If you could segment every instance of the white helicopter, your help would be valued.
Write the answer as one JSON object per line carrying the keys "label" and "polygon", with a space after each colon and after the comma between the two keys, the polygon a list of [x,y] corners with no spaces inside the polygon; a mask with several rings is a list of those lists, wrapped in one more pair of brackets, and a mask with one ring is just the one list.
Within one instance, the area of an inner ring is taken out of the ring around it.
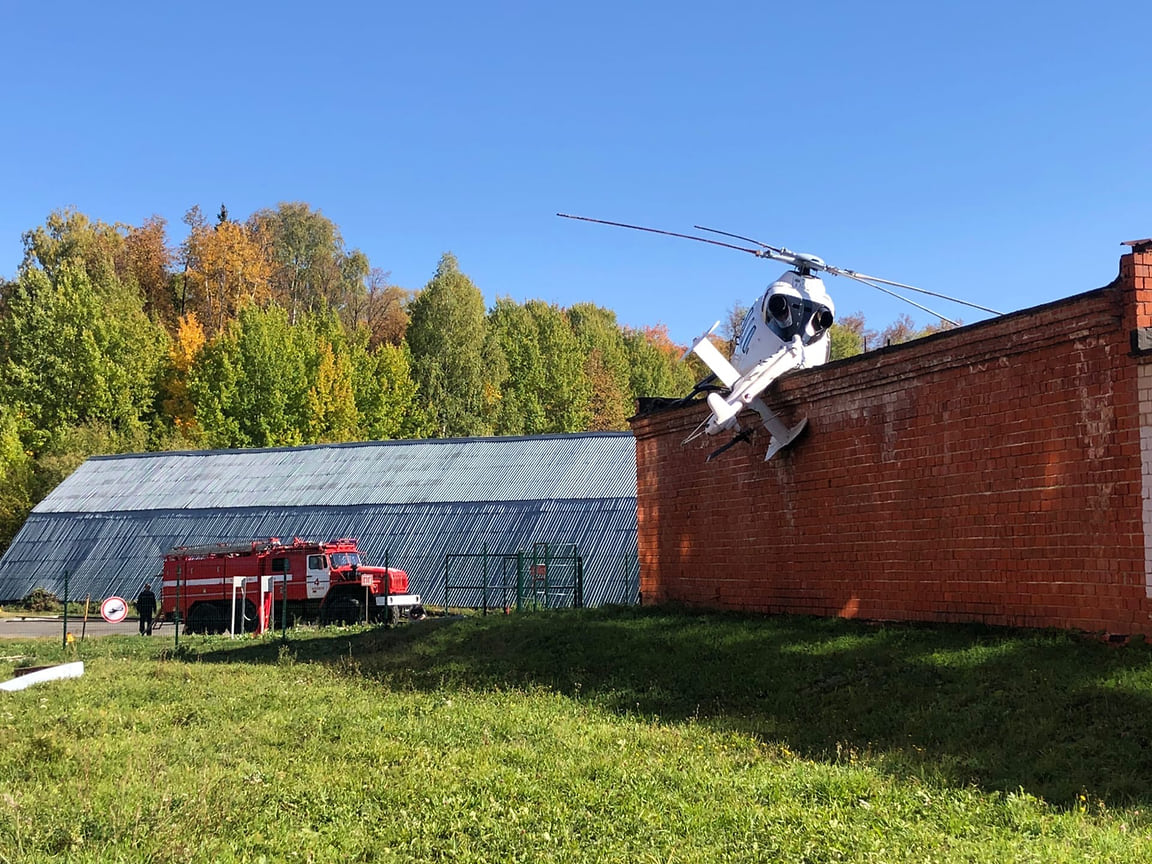
{"label": "white helicopter", "polygon": [[[774,281],[744,315],[730,361],[709,340],[719,321],[693,343],[681,359],[694,352],[712,372],[685,400],[706,391],[711,415],[685,442],[691,441],[703,431],[712,436],[729,430],[737,433],[734,439],[707,457],[711,460],[740,441],[749,441],[750,431],[741,431],[737,417],[746,407],[756,411],[771,437],[765,461],[793,442],[806,427],[807,417],[790,427],[778,418],[759,396],[783,373],[826,363],[829,352],[828,332],[834,321],[834,304],[817,273],[824,272],[853,279],[904,301],[954,326],[957,322],[883,286],[889,286],[922,293],[998,315],[1002,312],[935,292],[829,265],[816,256],[774,247],[746,237],[700,226],[694,228],[751,243],[759,248],[749,248],[702,237],[623,223],[559,213],[561,217],[693,240],[753,254],[758,257],[784,262],[791,268]],[[718,380],[723,388],[717,388],[712,379]]]}

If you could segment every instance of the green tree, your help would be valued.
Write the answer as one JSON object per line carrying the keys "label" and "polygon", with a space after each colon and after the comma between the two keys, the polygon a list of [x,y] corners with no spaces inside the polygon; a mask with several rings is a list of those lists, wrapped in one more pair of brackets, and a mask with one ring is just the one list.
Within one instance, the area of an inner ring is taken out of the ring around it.
{"label": "green tree", "polygon": [[591,418],[590,401],[591,389],[585,365],[585,357],[564,311],[554,305],[538,300],[530,300],[525,305],[533,323],[543,365],[544,379],[540,400],[545,412],[545,423],[539,431],[553,433],[582,431],[586,429]]}
{"label": "green tree", "polygon": [[91,220],[73,209],[51,213],[45,224],[23,234],[24,256],[16,281],[4,283],[0,292],[0,547],[7,544],[32,507],[89,455],[145,449],[156,422],[156,389],[167,349],[167,333],[146,315],[128,229]]}
{"label": "green tree", "polygon": [[625,330],[624,341],[629,357],[631,390],[635,398],[646,397],[675,397],[687,395],[695,385],[699,377],[695,368],[687,363],[678,362],[683,350],[672,342],[667,332],[666,325],[662,325]]}
{"label": "green tree", "polygon": [[306,440],[309,426],[308,396],[310,381],[299,334],[289,325],[286,311],[274,305],[264,309],[253,306],[245,307],[220,335],[201,350],[189,373],[188,394],[196,408],[196,419],[211,447],[267,447],[300,445]]}
{"label": "green tree", "polygon": [[440,437],[491,435],[507,367],[496,340],[488,339],[484,300],[480,291],[460,269],[454,255],[445,252],[433,277],[410,305],[411,320],[407,332],[407,340],[412,354],[414,376],[427,409],[431,433]]}
{"label": "green tree", "polygon": [[145,316],[139,295],[113,278],[98,292],[81,259],[72,259],[53,266],[52,275],[37,267],[25,267],[6,303],[6,313],[0,321],[0,397],[29,423],[30,449],[39,453],[60,430],[91,422],[103,422],[120,431],[139,425],[153,413],[158,376],[167,350],[167,334]]}
{"label": "green tree", "polygon": [[427,421],[417,397],[417,388],[412,375],[410,354],[406,344],[397,345],[383,344],[371,352],[363,345],[355,346],[352,355],[355,371],[353,382],[354,394],[359,416],[361,436],[369,440],[383,440],[418,437],[426,435]]}
{"label": "green tree", "polygon": [[536,323],[528,309],[509,298],[498,298],[488,317],[488,329],[502,350],[507,364],[508,376],[501,390],[494,430],[499,435],[537,434],[544,431],[547,421],[546,409],[542,399],[547,380]]}
{"label": "green tree", "polygon": [[70,208],[52,212],[43,224],[22,234],[24,255],[20,268],[21,275],[30,270],[40,270],[53,282],[63,266],[81,267],[95,286],[107,286],[117,279],[117,260],[124,250],[127,227],[122,225],[109,225],[98,220],[94,222],[84,214]]}
{"label": "green tree", "polygon": [[566,311],[570,325],[584,358],[585,375],[588,382],[588,413],[587,428],[594,430],[622,430],[627,428],[627,418],[633,413],[634,405],[630,380],[629,357],[623,334],[613,311],[588,303],[574,305]]}
{"label": "green tree", "polygon": [[360,436],[358,412],[353,390],[354,364],[344,329],[340,321],[330,309],[307,316],[294,330],[295,341],[304,358],[308,384],[305,411],[305,443],[313,443],[358,440]]}
{"label": "green tree", "polygon": [[338,227],[320,211],[303,202],[282,202],[274,209],[258,210],[249,220],[249,226],[266,240],[274,266],[272,282],[274,298],[288,310],[290,322],[295,323],[303,313],[328,308],[340,310],[362,298],[365,292],[365,281],[371,270],[367,257],[358,250],[347,251]]}
{"label": "green tree", "polygon": [[33,461],[29,452],[24,449],[19,422],[13,411],[5,405],[0,405],[0,555],[5,551],[35,503],[32,496],[33,488]]}
{"label": "green tree", "polygon": [[834,323],[828,334],[830,341],[829,360],[837,360],[857,355],[867,350],[869,340],[874,342],[876,335],[873,331],[868,330],[862,312],[844,316]]}

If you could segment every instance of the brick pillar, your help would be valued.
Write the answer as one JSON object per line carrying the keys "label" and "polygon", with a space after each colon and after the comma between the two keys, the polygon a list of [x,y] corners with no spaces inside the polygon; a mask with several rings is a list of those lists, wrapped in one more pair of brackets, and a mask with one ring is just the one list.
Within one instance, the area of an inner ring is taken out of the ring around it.
{"label": "brick pillar", "polygon": [[1136,362],[1137,403],[1141,461],[1142,489],[1142,511],[1144,535],[1144,580],[1145,596],[1152,599],[1152,494],[1152,239],[1127,242],[1133,251],[1121,257],[1118,283],[1123,305],[1123,326],[1129,335],[1132,353]]}

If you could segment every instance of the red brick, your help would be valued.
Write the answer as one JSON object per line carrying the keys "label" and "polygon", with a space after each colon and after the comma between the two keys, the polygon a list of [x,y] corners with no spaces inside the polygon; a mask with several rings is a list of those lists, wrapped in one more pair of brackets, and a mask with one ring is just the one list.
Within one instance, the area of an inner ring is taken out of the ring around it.
{"label": "red brick", "polygon": [[1103,289],[909,344],[876,351],[837,365],[796,373],[776,383],[767,399],[786,422],[808,415],[811,429],[793,448],[764,464],[765,432],[709,464],[703,460],[720,441],[680,442],[706,416],[704,405],[636,418],[639,539],[645,600],[767,611],[903,619],[953,620],[1152,632],[1152,607],[1145,596],[1143,510],[1136,358],[1129,356],[1128,330],[1152,324],[1152,255],[1125,255],[1117,282]]}

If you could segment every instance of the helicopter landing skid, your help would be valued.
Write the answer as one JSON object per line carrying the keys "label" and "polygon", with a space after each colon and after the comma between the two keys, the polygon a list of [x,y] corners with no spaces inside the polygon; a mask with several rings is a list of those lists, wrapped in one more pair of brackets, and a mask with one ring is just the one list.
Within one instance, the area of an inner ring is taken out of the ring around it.
{"label": "helicopter landing skid", "polygon": [[794,426],[787,430],[785,435],[781,437],[773,433],[765,458],[765,462],[771,460],[778,452],[791,444],[805,429],[807,425],[807,418],[804,418]]}
{"label": "helicopter landing skid", "polygon": [[744,442],[749,442],[752,436],[753,430],[748,429],[740,432],[733,437],[732,440],[713,451],[707,457],[705,462],[710,462],[739,443]]}

